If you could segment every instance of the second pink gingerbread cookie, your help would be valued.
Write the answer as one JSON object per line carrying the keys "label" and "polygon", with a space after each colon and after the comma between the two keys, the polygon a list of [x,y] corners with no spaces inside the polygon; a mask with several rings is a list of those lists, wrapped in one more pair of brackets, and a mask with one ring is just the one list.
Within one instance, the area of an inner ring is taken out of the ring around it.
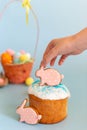
{"label": "second pink gingerbread cookie", "polygon": [[45,83],[46,84],[50,86],[58,85],[62,80],[64,77],[64,75],[60,74],[57,70],[50,68],[44,69],[42,66],[40,69],[36,71],[36,76],[40,78],[41,80],[40,86],[41,85],[42,87]]}

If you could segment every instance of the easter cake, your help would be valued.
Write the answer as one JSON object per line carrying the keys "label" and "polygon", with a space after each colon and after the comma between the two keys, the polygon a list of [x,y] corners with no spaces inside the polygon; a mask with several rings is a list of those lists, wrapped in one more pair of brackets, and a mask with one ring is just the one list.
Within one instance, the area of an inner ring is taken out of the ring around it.
{"label": "easter cake", "polygon": [[[65,118],[66,118],[68,110],[68,98],[70,97],[70,93],[66,86],[65,85],[61,83],[62,79],[64,76],[59,73],[55,70],[54,69],[50,69],[42,70],[41,69],[37,71],[36,76],[39,76],[41,80],[38,80],[33,83],[29,88],[28,93],[29,97],[29,101],[30,107],[35,108],[42,117],[40,121],[39,121],[40,123],[49,124],[56,123],[61,121]],[[52,80],[54,76],[55,80],[55,81]],[[50,83],[49,81],[50,79]],[[48,72],[45,72],[46,71]]]}
{"label": "easter cake", "polygon": [[69,91],[68,90],[64,84],[60,84],[52,87],[45,85],[43,87],[39,85],[40,81],[36,81],[31,85],[33,86],[30,86],[28,91],[29,95],[29,101],[30,107],[34,108],[38,111],[41,116],[42,114],[42,117],[40,121],[40,123],[49,124],[49,123],[53,124],[51,123],[56,123],[62,120],[67,116],[67,112],[68,98],[70,95]]}
{"label": "easter cake", "polygon": [[68,98],[70,97],[70,93],[66,86],[65,85],[61,83],[64,76],[61,74],[56,70],[51,68],[45,69],[42,66],[40,69],[36,71],[36,76],[40,78],[40,80],[37,80],[33,82],[31,86],[29,86],[28,90],[28,94],[29,100],[27,99],[25,99],[21,105],[17,108],[16,113],[20,115],[20,122],[24,122],[30,124],[35,124],[39,123],[46,124],[51,124],[59,122],[66,118],[68,113]]}

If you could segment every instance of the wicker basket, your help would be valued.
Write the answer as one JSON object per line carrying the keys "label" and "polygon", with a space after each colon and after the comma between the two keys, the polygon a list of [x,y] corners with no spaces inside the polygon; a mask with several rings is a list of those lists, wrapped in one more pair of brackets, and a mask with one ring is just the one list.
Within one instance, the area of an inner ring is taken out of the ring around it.
{"label": "wicker basket", "polygon": [[[8,64],[4,65],[2,64],[5,74],[7,77],[9,81],[9,82],[19,84],[19,83],[23,83],[26,79],[26,78],[30,76],[33,66],[33,62],[35,61],[31,62],[30,62],[22,64],[14,64],[16,65],[12,64]],[[30,8],[33,15],[34,19],[36,23],[37,31],[36,38],[36,42],[34,52],[33,58],[35,59],[36,54],[37,50],[38,43],[39,39],[39,24],[37,16],[34,10],[32,9],[34,8]],[[10,0],[3,8],[1,12],[0,11],[1,18],[4,14],[4,13],[10,5],[16,1],[18,1],[22,2],[22,0]]]}
{"label": "wicker basket", "polygon": [[20,64],[8,64],[2,65],[6,76],[8,79],[10,83],[18,84],[23,83],[26,79],[27,78],[30,76],[33,66],[33,62],[26,62],[28,63]]}

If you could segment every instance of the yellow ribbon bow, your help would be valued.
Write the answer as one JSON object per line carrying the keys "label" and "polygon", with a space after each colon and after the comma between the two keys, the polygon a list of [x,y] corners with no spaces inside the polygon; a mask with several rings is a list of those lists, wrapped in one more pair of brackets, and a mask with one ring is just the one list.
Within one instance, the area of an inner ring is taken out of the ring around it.
{"label": "yellow ribbon bow", "polygon": [[26,8],[26,22],[28,25],[28,19],[29,11],[31,8],[30,1],[32,0],[24,0],[22,4],[23,7]]}

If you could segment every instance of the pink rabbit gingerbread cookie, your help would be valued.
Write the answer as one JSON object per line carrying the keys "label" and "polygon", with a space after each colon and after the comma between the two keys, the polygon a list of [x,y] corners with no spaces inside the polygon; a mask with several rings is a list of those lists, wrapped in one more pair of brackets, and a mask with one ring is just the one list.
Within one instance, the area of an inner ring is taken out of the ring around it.
{"label": "pink rabbit gingerbread cookie", "polygon": [[20,115],[20,122],[26,122],[28,124],[37,124],[42,117],[42,116],[38,114],[38,113],[34,108],[27,106],[28,107],[25,106],[27,102],[27,99],[25,99],[22,104],[22,105],[17,108],[16,113]]}
{"label": "pink rabbit gingerbread cookie", "polygon": [[42,86],[46,84],[50,86],[54,86],[59,84],[62,80],[64,77],[64,75],[59,73],[57,70],[50,68],[44,69],[42,66],[40,69],[36,71],[36,77],[38,77],[42,80],[41,81],[40,85]]}

